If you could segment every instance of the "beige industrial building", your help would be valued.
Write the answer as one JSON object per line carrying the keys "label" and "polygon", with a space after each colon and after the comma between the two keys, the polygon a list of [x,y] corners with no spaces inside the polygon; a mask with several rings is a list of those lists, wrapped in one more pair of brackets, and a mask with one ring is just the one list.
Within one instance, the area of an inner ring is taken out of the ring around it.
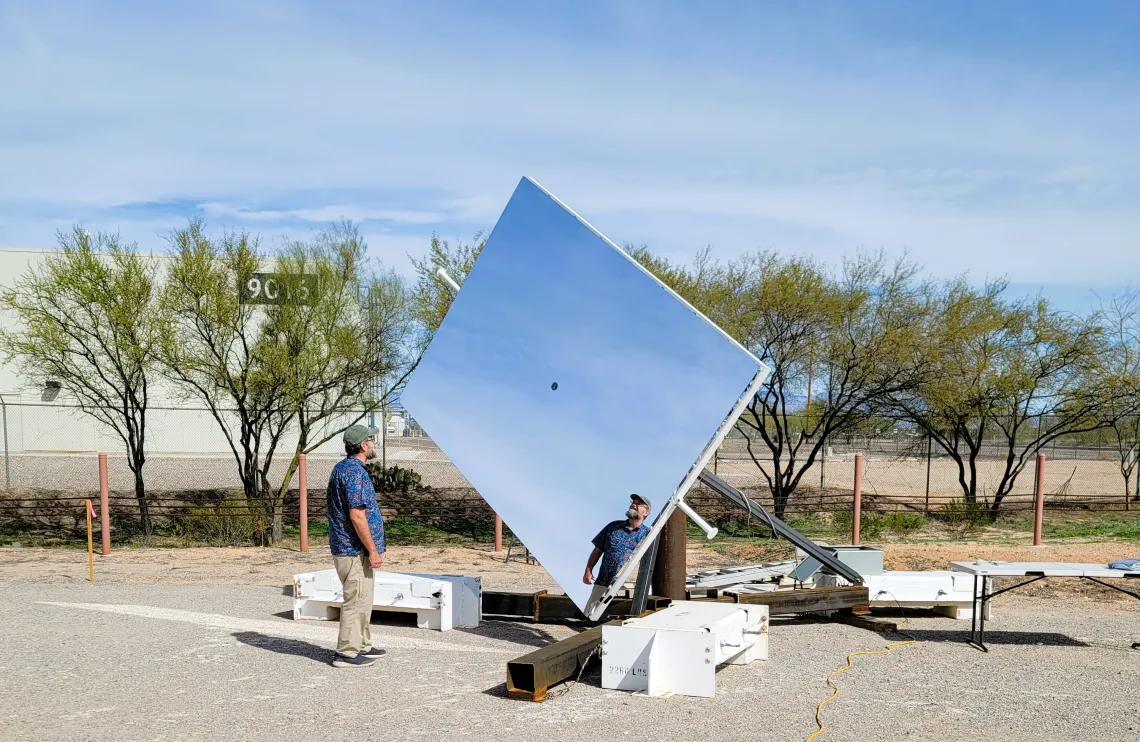
{"label": "beige industrial building", "polygon": [[[75,403],[52,379],[35,377],[23,372],[17,363],[7,363],[0,357],[0,398],[5,420],[1,434],[7,453],[7,470],[23,472],[16,480],[26,480],[37,467],[32,461],[43,461],[45,456],[64,454],[86,458],[102,451],[116,457],[124,454],[124,445],[117,435],[92,417],[79,411]],[[159,381],[152,389],[147,425],[147,449],[151,457],[169,457],[232,460],[232,453],[218,424],[200,402],[183,398],[168,384]],[[0,248],[0,285],[7,288],[52,252],[34,249]],[[405,415],[401,409],[390,412],[386,436],[397,438],[406,435]],[[343,453],[339,438],[335,438],[313,453],[319,456],[337,457]],[[11,328],[18,319],[10,313],[0,311],[0,326]],[[279,452],[293,451],[296,437],[287,434],[279,446]]]}

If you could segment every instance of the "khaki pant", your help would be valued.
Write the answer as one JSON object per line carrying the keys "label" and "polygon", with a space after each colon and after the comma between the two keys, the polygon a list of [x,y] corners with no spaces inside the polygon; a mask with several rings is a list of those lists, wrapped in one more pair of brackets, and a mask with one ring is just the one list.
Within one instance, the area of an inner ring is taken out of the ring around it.
{"label": "khaki pant", "polygon": [[343,603],[340,614],[340,624],[336,653],[350,658],[371,649],[370,621],[374,597],[374,572],[369,563],[369,557],[366,552],[356,556],[334,556],[333,559],[338,576],[343,586]]}

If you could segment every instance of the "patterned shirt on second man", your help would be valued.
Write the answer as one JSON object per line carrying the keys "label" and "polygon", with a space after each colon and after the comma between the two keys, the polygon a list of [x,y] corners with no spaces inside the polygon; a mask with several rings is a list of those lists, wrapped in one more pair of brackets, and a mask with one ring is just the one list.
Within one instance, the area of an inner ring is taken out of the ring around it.
{"label": "patterned shirt on second man", "polygon": [[601,564],[595,584],[611,587],[620,570],[649,529],[644,523],[634,528],[629,525],[628,520],[617,520],[606,525],[591,542],[603,553]]}
{"label": "patterned shirt on second man", "polygon": [[362,462],[357,457],[349,456],[338,463],[332,470],[327,488],[327,507],[329,526],[329,541],[331,553],[335,556],[354,556],[366,551],[351,522],[349,515],[350,508],[365,506],[367,520],[372,537],[379,552],[384,554],[386,547],[383,519],[377,501],[373,484]]}

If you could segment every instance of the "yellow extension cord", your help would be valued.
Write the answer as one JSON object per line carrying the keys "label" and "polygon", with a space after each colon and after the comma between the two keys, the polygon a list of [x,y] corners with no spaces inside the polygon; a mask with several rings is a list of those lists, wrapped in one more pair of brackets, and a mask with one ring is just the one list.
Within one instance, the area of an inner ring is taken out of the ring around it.
{"label": "yellow extension cord", "polygon": [[[893,648],[918,643],[914,638],[908,640],[890,643],[885,648],[878,650],[866,650],[858,651],[848,654],[846,660],[846,665],[836,669],[830,673],[826,682],[834,689],[832,694],[817,706],[815,718],[818,729],[806,738],[804,742],[810,742],[823,734],[825,727],[822,718],[823,707],[839,696],[839,688],[832,678],[852,668],[852,657],[863,655],[888,654]],[[905,617],[903,623],[899,627],[906,625],[908,621]],[[900,631],[904,636],[910,636]]]}

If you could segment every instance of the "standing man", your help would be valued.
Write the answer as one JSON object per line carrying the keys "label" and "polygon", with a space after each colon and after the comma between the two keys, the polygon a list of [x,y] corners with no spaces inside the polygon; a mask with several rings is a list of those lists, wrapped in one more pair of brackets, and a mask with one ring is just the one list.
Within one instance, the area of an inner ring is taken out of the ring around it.
{"label": "standing man", "polygon": [[[590,614],[612,585],[618,574],[649,529],[644,522],[651,510],[651,503],[648,498],[637,494],[632,494],[625,520],[616,520],[606,525],[593,540],[594,549],[589,557],[583,580],[585,584],[594,586],[587,604],[586,614]],[[593,575],[593,569],[601,557],[601,565],[596,581]]]}
{"label": "standing man", "polygon": [[373,484],[363,463],[377,456],[375,438],[379,429],[354,424],[342,434],[347,456],[333,468],[327,488],[327,506],[330,548],[337,573],[343,587],[343,603],[340,614],[340,627],[337,646],[332,665],[339,668],[369,666],[385,651],[371,646],[370,621],[374,597],[374,570],[381,568],[386,545],[383,521]]}

